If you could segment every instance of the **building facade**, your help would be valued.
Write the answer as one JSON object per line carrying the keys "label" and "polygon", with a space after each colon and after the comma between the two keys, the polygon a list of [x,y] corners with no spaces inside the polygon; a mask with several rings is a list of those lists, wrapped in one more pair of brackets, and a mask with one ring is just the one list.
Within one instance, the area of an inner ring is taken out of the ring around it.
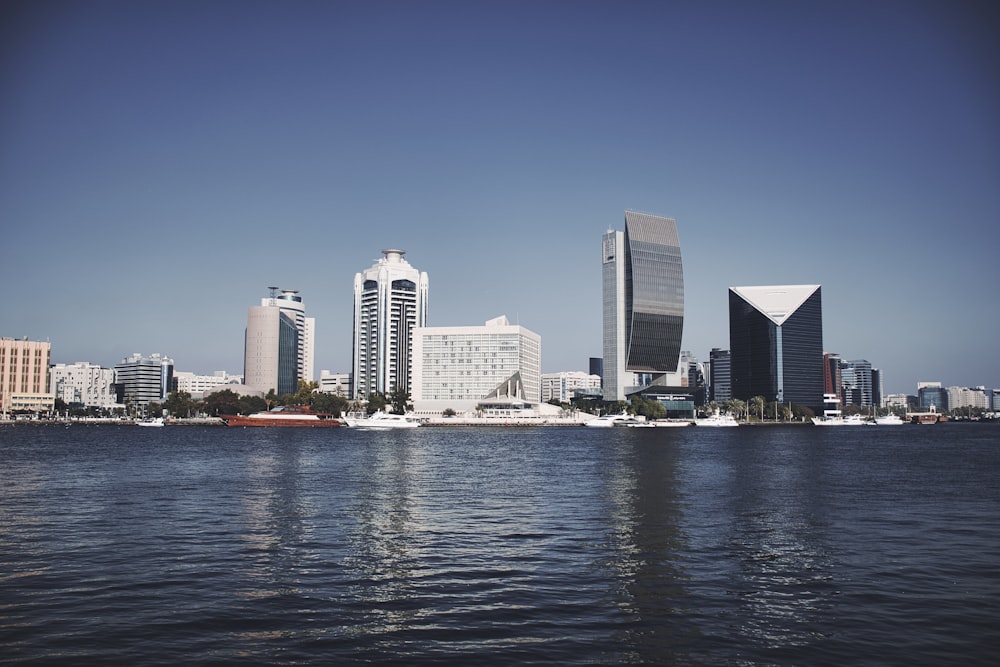
{"label": "building facade", "polygon": [[16,412],[51,412],[54,408],[54,397],[49,388],[49,374],[51,347],[50,342],[31,341],[24,339],[0,338],[0,414],[7,415]]}
{"label": "building facade", "polygon": [[824,382],[821,287],[817,285],[784,285],[774,286],[730,287],[729,294],[731,377],[733,397],[743,401],[761,395],[768,401],[799,404],[817,410],[822,410]]}
{"label": "building facade", "polygon": [[933,409],[939,412],[946,412],[949,408],[947,391],[940,382],[918,382],[917,393],[918,400],[917,407],[923,410],[929,410]]}
{"label": "building facade", "polygon": [[114,370],[85,362],[78,362],[73,364],[55,364],[50,369],[50,391],[56,399],[61,400],[67,404],[109,409],[118,406]]}
{"label": "building facade", "polygon": [[228,386],[243,385],[243,377],[239,375],[230,375],[225,371],[217,371],[211,375],[199,375],[189,372],[175,371],[174,375],[177,392],[187,392],[195,399],[201,399],[207,394]]}
{"label": "building facade", "polygon": [[150,402],[162,402],[173,389],[173,359],[152,353],[148,358],[136,353],[127,357],[114,367],[117,398],[118,403],[142,408]]}
{"label": "building facade", "polygon": [[327,370],[320,371],[319,385],[318,389],[322,392],[339,395],[345,398],[352,398],[351,393],[351,378],[349,373],[332,373]]}
{"label": "building facade", "polygon": [[985,410],[991,409],[992,405],[992,401],[985,387],[978,387],[974,388],[954,386],[949,386],[946,391],[949,410],[959,410],[966,408]]}
{"label": "building facade", "polygon": [[860,360],[840,361],[841,390],[840,395],[842,404],[863,407],[869,407],[876,406],[873,389],[874,383],[872,363],[864,359]]}
{"label": "building facade", "polygon": [[841,358],[839,354],[827,353],[824,356],[824,394],[834,394],[838,399],[842,399],[842,393]]}
{"label": "building facade", "polygon": [[677,371],[683,327],[684,301],[683,269],[676,223],[673,219],[626,211],[624,231],[609,230],[602,239],[603,377],[604,399],[611,401],[624,400],[628,394],[643,391],[643,386],[627,386],[632,373],[639,373],[653,384],[662,383],[664,374]]}
{"label": "building facade", "polygon": [[428,275],[411,266],[404,258],[405,251],[396,249],[382,250],[383,257],[366,271],[356,274],[354,282],[354,324],[352,374],[353,387],[352,396],[358,399],[365,399],[375,391],[387,395],[395,390],[411,391],[413,328],[427,326]]}
{"label": "building facade", "polygon": [[732,398],[731,373],[731,364],[730,351],[714,347],[710,352],[710,390],[709,394],[710,400],[720,404]]}
{"label": "building facade", "polygon": [[280,290],[276,287],[271,287],[271,295],[261,299],[261,307],[277,307],[292,320],[295,325],[297,333],[297,379],[309,382],[314,381],[315,333],[315,318],[305,317],[305,305],[297,290]]}
{"label": "building facade", "polygon": [[273,304],[248,307],[248,313],[245,342],[244,384],[264,394],[274,390],[278,396],[297,392],[299,376],[299,332],[295,320],[285,311]]}
{"label": "building facade", "polygon": [[585,373],[581,371],[564,372],[543,374],[541,379],[542,383],[541,399],[543,402],[556,401],[563,403],[569,403],[579,394],[586,394],[599,397],[601,388],[601,375]]}
{"label": "building facade", "polygon": [[511,325],[506,317],[497,317],[481,326],[431,327],[415,327],[413,335],[413,377],[411,396],[416,412],[423,414],[439,414],[448,408],[460,413],[473,410],[485,400],[508,401],[536,404],[541,402],[541,337],[520,325]]}

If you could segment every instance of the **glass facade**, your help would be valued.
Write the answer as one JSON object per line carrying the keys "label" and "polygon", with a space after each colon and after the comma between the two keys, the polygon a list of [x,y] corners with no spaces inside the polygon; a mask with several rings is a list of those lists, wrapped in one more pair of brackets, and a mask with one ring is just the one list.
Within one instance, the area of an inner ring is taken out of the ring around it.
{"label": "glass facade", "polygon": [[755,396],[822,409],[824,381],[821,290],[817,285],[809,296],[792,311],[775,315],[767,314],[732,288],[729,293],[730,337],[730,365],[732,396],[746,401]]}
{"label": "glass facade", "polygon": [[676,224],[673,219],[626,211],[624,232],[608,231],[603,238],[603,254],[604,397],[609,400],[623,400],[626,373],[636,372],[656,374],[674,372],[678,365],[683,327],[684,299],[683,270]]}

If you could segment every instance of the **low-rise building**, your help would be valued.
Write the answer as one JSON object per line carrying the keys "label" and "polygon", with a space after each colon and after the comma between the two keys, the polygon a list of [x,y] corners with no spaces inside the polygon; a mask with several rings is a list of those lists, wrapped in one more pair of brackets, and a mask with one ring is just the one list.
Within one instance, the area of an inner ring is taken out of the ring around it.
{"label": "low-rise building", "polygon": [[193,399],[200,400],[207,394],[230,385],[241,385],[243,381],[243,375],[231,375],[224,371],[217,371],[210,375],[197,375],[191,372],[175,371],[174,376],[176,391],[189,393]]}
{"label": "low-rise building", "polygon": [[541,398],[542,402],[557,401],[561,403],[569,403],[580,393],[593,395],[596,399],[601,397],[601,376],[593,374],[589,374],[581,371],[566,371],[555,373],[542,374],[542,389]]}
{"label": "low-rise building", "polygon": [[115,371],[111,368],[107,368],[87,362],[78,362],[71,364],[55,364],[50,369],[50,390],[55,399],[62,400],[65,404],[108,409],[118,406],[115,387]]}

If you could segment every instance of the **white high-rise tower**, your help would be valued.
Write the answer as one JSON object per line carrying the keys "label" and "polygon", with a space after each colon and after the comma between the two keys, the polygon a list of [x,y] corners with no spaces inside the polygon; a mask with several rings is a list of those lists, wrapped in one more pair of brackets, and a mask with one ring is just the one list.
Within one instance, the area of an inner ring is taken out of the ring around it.
{"label": "white high-rise tower", "polygon": [[376,391],[386,395],[397,389],[410,390],[412,330],[415,326],[426,326],[427,315],[428,275],[411,266],[403,257],[406,251],[395,249],[382,250],[383,258],[364,272],[356,274],[354,282],[354,328],[352,394],[355,398],[364,399]]}

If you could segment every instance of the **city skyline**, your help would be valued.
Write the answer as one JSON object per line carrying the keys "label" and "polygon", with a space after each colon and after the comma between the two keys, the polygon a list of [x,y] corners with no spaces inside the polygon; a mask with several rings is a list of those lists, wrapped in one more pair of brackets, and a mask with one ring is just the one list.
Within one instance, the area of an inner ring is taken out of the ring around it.
{"label": "city skyline", "polygon": [[0,217],[4,222],[0,277],[16,292],[0,313],[0,336],[52,341],[52,363],[93,362],[109,368],[133,352],[168,354],[182,370],[241,372],[246,308],[271,284],[300,290],[316,323],[315,368],[344,373],[351,368],[351,283],[354,273],[387,247],[400,247],[435,282],[427,313],[429,326],[473,325],[503,312],[541,336],[543,372],[582,370],[602,352],[599,261],[595,240],[628,209],[676,218],[684,254],[685,311],[682,347],[707,362],[711,348],[728,348],[727,292],[733,285],[822,284],[825,351],[870,362],[885,373],[885,393],[912,393],[918,381],[988,387],[1000,379],[1000,357],[994,337],[1000,320],[989,286],[1000,236],[995,217],[1000,204],[1000,89],[997,9],[985,3],[717,3],[712,5],[560,3],[197,3],[181,1],[138,3],[5,3],[0,22],[0,91],[5,101],[0,130]]}

